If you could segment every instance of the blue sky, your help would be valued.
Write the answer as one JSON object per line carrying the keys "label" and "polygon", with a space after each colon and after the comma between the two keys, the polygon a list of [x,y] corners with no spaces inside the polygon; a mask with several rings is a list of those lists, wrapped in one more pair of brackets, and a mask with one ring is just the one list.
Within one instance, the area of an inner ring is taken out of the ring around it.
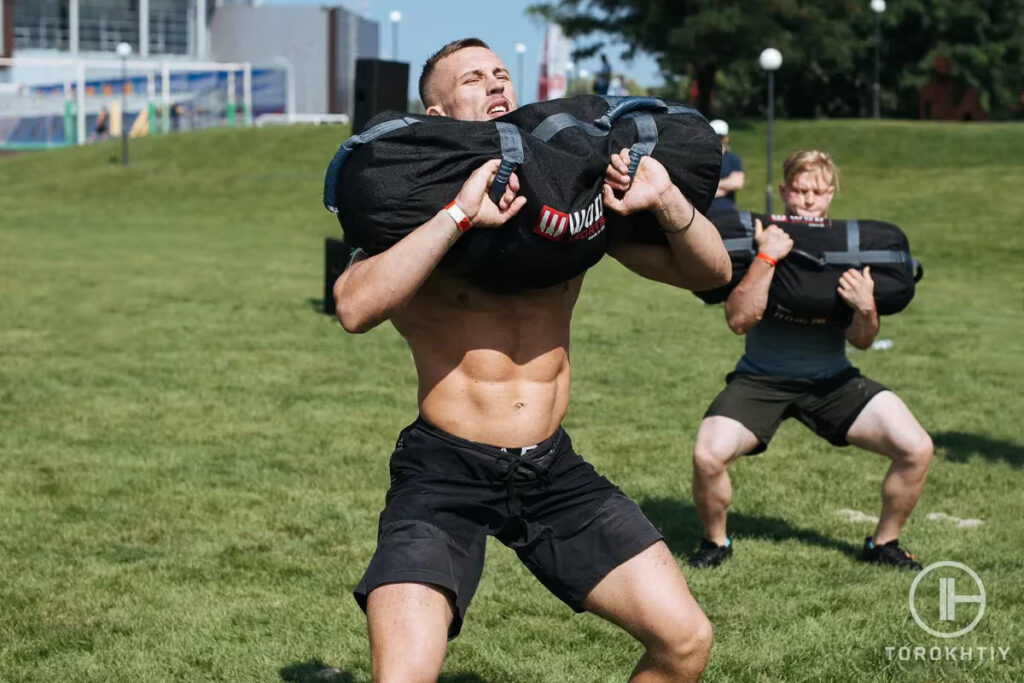
{"label": "blue sky", "polygon": [[[388,17],[392,10],[399,10],[404,17],[398,26],[398,60],[410,62],[410,97],[415,97],[415,85],[424,61],[443,44],[458,38],[473,36],[483,39],[501,56],[512,72],[522,104],[535,101],[537,92],[537,78],[545,28],[543,24],[526,16],[525,8],[537,0],[507,0],[500,4],[482,0],[340,0],[334,3],[363,14],[380,23],[380,57],[393,58],[392,27]],[[623,48],[614,46],[606,51],[615,73],[622,73],[645,85],[655,85],[661,82],[656,63],[652,58],[644,56],[628,64],[618,57]],[[521,42],[528,47],[523,59],[524,74],[519,74],[515,45]],[[322,4],[311,0],[264,0],[264,4]],[[596,58],[581,61],[579,66],[594,72],[600,62]]]}

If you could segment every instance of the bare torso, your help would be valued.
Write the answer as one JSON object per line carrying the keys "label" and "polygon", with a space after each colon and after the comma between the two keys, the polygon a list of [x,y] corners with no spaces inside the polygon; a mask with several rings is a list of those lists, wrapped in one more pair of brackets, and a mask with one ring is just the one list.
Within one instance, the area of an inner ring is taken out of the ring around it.
{"label": "bare torso", "polygon": [[392,316],[392,323],[410,345],[418,373],[420,415],[430,423],[461,438],[498,446],[518,447],[538,443],[552,434],[561,422],[568,408],[570,380],[569,345],[571,315],[582,285],[582,277],[544,290],[529,290],[512,295],[490,293],[442,271],[435,271],[403,309]]}

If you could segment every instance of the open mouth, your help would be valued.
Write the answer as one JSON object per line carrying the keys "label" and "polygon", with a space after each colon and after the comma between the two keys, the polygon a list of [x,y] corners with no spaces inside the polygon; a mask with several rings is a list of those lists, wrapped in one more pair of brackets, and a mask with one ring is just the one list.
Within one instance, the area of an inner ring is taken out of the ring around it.
{"label": "open mouth", "polygon": [[499,117],[509,112],[510,108],[509,104],[506,100],[501,100],[490,105],[486,111],[487,115],[491,117]]}

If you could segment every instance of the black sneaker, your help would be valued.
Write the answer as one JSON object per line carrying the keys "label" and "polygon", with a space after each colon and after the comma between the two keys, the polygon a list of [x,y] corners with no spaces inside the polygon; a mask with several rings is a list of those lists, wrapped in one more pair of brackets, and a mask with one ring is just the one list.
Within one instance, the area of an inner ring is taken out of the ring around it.
{"label": "black sneaker", "polygon": [[689,562],[690,566],[697,568],[710,568],[717,567],[732,556],[733,552],[732,543],[731,539],[727,540],[726,545],[720,546],[706,539],[701,539],[699,547],[696,553],[690,557]]}
{"label": "black sneaker", "polygon": [[920,571],[922,566],[915,557],[898,544],[898,538],[882,545],[875,545],[870,536],[865,539],[865,544],[859,559],[866,562],[893,566],[903,570]]}

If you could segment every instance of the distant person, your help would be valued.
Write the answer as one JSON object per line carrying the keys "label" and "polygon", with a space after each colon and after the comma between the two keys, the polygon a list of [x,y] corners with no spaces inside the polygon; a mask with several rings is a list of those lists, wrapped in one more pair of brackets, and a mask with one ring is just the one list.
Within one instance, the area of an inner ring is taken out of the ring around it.
{"label": "distant person", "polygon": [[101,140],[109,138],[110,134],[109,123],[110,125],[110,118],[108,109],[104,106],[98,114],[96,120],[92,140]]}
{"label": "distant person", "polygon": [[[367,615],[374,681],[435,680],[441,670],[448,641],[459,633],[483,570],[487,536],[494,536],[516,551],[521,561],[554,594],[576,611],[589,611],[625,629],[647,649],[634,671],[635,680],[695,681],[708,661],[712,630],[662,537],[638,506],[573,450],[571,439],[561,425],[570,398],[570,323],[584,275],[545,289],[499,294],[478,287],[437,265],[465,231],[498,229],[525,205],[515,173],[497,204],[487,195],[500,161],[494,158],[476,169],[447,207],[438,204],[436,215],[386,250],[370,257],[358,251],[334,287],[338,317],[347,332],[361,333],[389,320],[410,345],[419,381],[419,417],[401,432],[390,461],[391,483],[379,521],[377,549],[353,594]],[[698,289],[717,286],[729,278],[729,258],[713,225],[692,206],[656,159],[644,156],[630,185],[628,149],[611,156],[603,188],[604,208],[618,213],[651,210],[665,234],[665,246],[620,245],[609,252],[636,273],[677,286]],[[465,121],[490,121],[518,108],[516,94],[508,68],[481,40],[470,38],[449,43],[427,60],[420,81],[420,94],[429,114]]]}
{"label": "distant person", "polygon": [[629,92],[625,85],[623,78],[620,76],[614,76],[611,81],[610,86],[609,84],[607,95],[612,96],[621,97],[628,96]]}
{"label": "distant person", "polygon": [[[705,535],[690,563],[694,567],[715,567],[733,555],[733,543],[727,534],[726,519],[733,492],[726,468],[742,456],[764,452],[781,422],[793,416],[836,447],[852,444],[887,457],[892,461],[881,487],[882,505],[880,519],[872,535],[865,540],[860,560],[919,571],[922,565],[898,543],[899,534],[921,495],[933,452],[932,440],[900,398],[884,386],[864,376],[846,359],[845,342],[859,349],[869,349],[880,329],[870,268],[847,270],[840,278],[838,294],[853,311],[852,322],[847,328],[798,324],[765,316],[769,291],[777,262],[787,257],[793,247],[793,240],[775,224],[763,229],[759,220],[755,222],[755,241],[759,250],[747,273],[727,298],[725,310],[728,326],[735,334],[746,334],[746,351],[727,380],[727,385],[708,408],[697,435],[693,455],[693,496]],[[779,188],[789,215],[826,218],[838,185],[838,170],[831,156],[819,150],[801,150],[790,155],[783,164],[784,182]]]}
{"label": "distant person", "polygon": [[709,215],[726,212],[734,212],[738,210],[736,202],[736,192],[744,187],[745,175],[741,157],[729,149],[729,135],[730,129],[728,123],[721,119],[715,119],[709,123],[721,141],[723,156],[719,183],[715,198],[707,211]]}
{"label": "distant person", "polygon": [[594,83],[594,92],[599,95],[607,95],[611,84],[612,72],[611,66],[605,54],[600,54],[601,65],[595,74]]}
{"label": "distant person", "polygon": [[931,73],[932,79],[919,89],[919,119],[967,121],[981,121],[988,120],[989,116],[982,106],[980,91],[976,87],[962,83],[952,75],[952,62],[948,56],[938,55],[934,58]]}
{"label": "distant person", "polygon": [[170,110],[170,124],[171,130],[176,131],[181,130],[181,124],[183,109],[182,104],[172,104]]}

